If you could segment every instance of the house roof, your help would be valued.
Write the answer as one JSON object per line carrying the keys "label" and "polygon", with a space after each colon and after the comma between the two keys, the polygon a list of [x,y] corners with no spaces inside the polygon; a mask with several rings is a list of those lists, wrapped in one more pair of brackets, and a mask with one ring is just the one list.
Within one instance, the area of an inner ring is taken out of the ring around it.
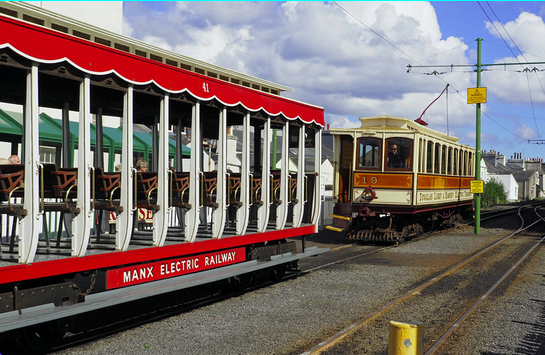
{"label": "house roof", "polygon": [[511,173],[514,177],[517,182],[527,181],[537,172],[533,170],[529,170],[531,171],[512,171]]}
{"label": "house roof", "polygon": [[501,164],[495,165],[487,161],[485,161],[486,166],[489,173],[496,174],[512,174],[513,170]]}

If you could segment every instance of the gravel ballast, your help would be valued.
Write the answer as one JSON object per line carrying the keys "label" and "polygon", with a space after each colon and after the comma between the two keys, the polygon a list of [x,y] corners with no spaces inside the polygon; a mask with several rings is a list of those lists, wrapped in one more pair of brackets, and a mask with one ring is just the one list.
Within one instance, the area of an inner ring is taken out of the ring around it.
{"label": "gravel ballast", "polygon": [[[377,263],[362,262],[355,259],[345,263],[332,265],[297,278],[278,283],[165,319],[147,324],[76,347],[58,352],[54,354],[159,354],[168,353],[191,354],[300,354],[376,310],[387,300],[400,295],[421,282],[451,260],[462,259],[464,255],[501,239],[493,230],[483,231],[479,237],[468,232],[444,233],[402,244],[387,252],[401,255],[422,254],[429,255],[434,262],[418,265],[411,264],[409,257],[403,266],[394,266],[380,258]],[[542,266],[545,261],[545,252],[540,248],[518,276],[514,285],[475,311],[452,339],[458,349],[466,349],[466,354],[538,354],[529,350],[543,350],[544,330],[542,317],[545,312],[545,297]],[[350,249],[359,248],[363,251],[367,250],[366,246],[353,245]],[[341,253],[339,249],[329,253]]]}

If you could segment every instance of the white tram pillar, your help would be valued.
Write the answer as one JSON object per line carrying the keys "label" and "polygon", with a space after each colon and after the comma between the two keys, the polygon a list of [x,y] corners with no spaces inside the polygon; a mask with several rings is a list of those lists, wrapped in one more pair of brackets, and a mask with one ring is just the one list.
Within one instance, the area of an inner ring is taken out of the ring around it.
{"label": "white tram pillar", "polygon": [[289,202],[288,200],[289,178],[289,121],[286,121],[282,128],[282,143],[281,162],[280,181],[279,202],[276,209],[276,230],[282,230],[285,226],[287,218]]}
{"label": "white tram pillar", "polygon": [[157,179],[158,179],[157,192],[157,204],[161,207],[153,216],[153,244],[156,246],[163,246],[166,239],[168,228],[168,217],[172,209],[169,203],[169,175],[171,172],[169,168],[169,138],[168,134],[169,114],[169,95],[165,94],[161,101],[160,107],[159,128],[158,166]]}
{"label": "white tram pillar", "polygon": [[321,185],[321,163],[322,153],[321,155],[322,140],[321,129],[317,128],[315,131],[314,144],[315,159],[314,160],[315,179],[314,184],[314,190],[312,193],[312,201],[311,220],[311,224],[315,224],[317,233],[318,229],[318,222],[320,217],[322,204],[320,191]]}
{"label": "white tram pillar", "polygon": [[222,108],[219,115],[219,129],[217,146],[218,154],[217,177],[216,203],[218,203],[218,207],[213,210],[212,215],[212,238],[221,238],[225,225],[225,221],[227,205],[226,201],[227,199],[226,191],[227,183],[227,112],[226,108]]}
{"label": "white tram pillar", "polygon": [[250,114],[246,113],[243,119],[243,138],[241,169],[241,177],[240,200],[242,204],[236,211],[236,234],[240,236],[244,234],[248,225],[250,210],[250,205],[251,201],[250,196],[250,192],[251,188],[250,183],[251,180],[250,175]]}
{"label": "white tram pillar", "polygon": [[91,140],[90,133],[91,129],[90,80],[89,76],[86,76],[80,86],[79,129],[78,151],[77,192],[77,206],[80,211],[74,218],[74,222],[71,239],[72,256],[84,256],[86,252],[90,237],[90,233],[93,223],[93,215],[94,211],[91,205],[92,201],[91,194],[91,173],[93,166],[91,156]]}
{"label": "white tram pillar", "polygon": [[184,228],[185,240],[189,242],[194,242],[196,238],[199,226],[200,204],[200,176],[202,172],[202,144],[201,133],[200,110],[200,102],[198,100],[192,107],[191,139],[190,146],[191,153],[190,164],[191,165],[190,174],[189,204],[193,207],[186,212],[186,217],[184,220]]}
{"label": "white tram pillar", "polygon": [[[262,159],[262,189],[261,200],[263,201],[263,205],[259,206],[258,211],[257,232],[261,233],[265,232],[268,223],[270,210],[271,199],[271,186],[270,188],[271,180],[270,172],[271,136],[271,121],[269,116],[264,123],[262,142],[263,140]],[[261,144],[261,142],[256,142],[256,144]]]}
{"label": "white tram pillar", "polygon": [[133,231],[133,220],[137,210],[134,193],[134,188],[135,170],[133,164],[133,113],[134,107],[133,103],[134,97],[134,88],[130,84],[124,96],[124,102],[122,122],[123,123],[122,156],[121,185],[125,187],[121,189],[120,204],[123,210],[118,216],[116,220],[116,249],[124,251],[128,249],[129,244]]}
{"label": "white tram pillar", "polygon": [[20,220],[20,238],[18,246],[18,253],[19,263],[31,263],[34,259],[38,245],[39,233],[38,228],[42,225],[43,213],[40,209],[40,204],[41,198],[34,198],[39,195],[39,179],[41,171],[41,166],[39,160],[39,117],[38,94],[38,65],[34,62],[30,70],[27,74],[26,81],[26,100],[24,108],[24,181],[25,182],[23,207],[29,214]]}
{"label": "white tram pillar", "polygon": [[[297,201],[293,207],[293,227],[297,228],[301,226],[303,215],[305,202],[305,195],[307,178],[305,173],[306,169],[305,162],[305,138],[306,136],[305,125],[301,125],[299,132],[298,150],[297,177],[297,185],[295,194],[296,194],[295,198]],[[289,191],[292,193],[294,191]],[[291,185],[289,188],[291,189]]]}

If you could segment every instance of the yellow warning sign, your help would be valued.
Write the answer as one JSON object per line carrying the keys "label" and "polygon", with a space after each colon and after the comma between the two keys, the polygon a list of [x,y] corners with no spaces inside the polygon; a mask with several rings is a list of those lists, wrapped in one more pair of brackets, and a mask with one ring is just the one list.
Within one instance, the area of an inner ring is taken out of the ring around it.
{"label": "yellow warning sign", "polygon": [[486,103],[487,99],[487,88],[485,87],[480,87],[478,88],[468,88],[467,91],[467,103],[469,104]]}
{"label": "yellow warning sign", "polygon": [[469,183],[471,183],[470,188],[470,192],[473,193],[483,193],[484,191],[484,184],[483,180],[473,180]]}

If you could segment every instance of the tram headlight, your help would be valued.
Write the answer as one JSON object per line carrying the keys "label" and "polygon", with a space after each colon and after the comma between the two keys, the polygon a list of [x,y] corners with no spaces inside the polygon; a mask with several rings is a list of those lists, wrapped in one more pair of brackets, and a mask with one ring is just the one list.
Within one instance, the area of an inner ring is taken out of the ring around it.
{"label": "tram headlight", "polygon": [[376,196],[375,191],[371,188],[365,188],[362,194],[363,199],[369,201],[373,200]]}

